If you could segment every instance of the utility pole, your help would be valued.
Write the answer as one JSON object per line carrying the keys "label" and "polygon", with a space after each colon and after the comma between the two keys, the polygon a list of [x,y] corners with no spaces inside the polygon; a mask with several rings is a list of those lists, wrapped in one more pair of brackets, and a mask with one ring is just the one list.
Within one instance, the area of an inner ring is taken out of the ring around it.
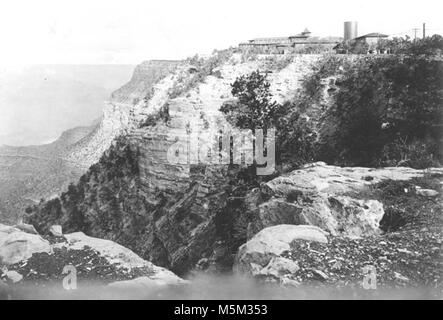
{"label": "utility pole", "polygon": [[425,39],[426,33],[426,25],[427,24],[423,23],[423,39]]}
{"label": "utility pole", "polygon": [[418,28],[413,28],[414,34],[414,42],[416,40],[417,36],[417,31],[421,30]]}

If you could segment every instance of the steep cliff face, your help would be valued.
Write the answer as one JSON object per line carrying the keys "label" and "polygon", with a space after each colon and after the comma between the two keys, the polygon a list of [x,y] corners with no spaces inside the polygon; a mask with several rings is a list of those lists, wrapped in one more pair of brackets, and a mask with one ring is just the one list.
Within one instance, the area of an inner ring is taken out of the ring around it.
{"label": "steep cliff face", "polygon": [[[217,250],[225,250],[217,226],[226,212],[227,201],[231,201],[232,184],[238,170],[223,165],[183,164],[172,163],[167,157],[169,149],[180,139],[185,140],[194,134],[207,141],[214,139],[220,129],[229,126],[219,110],[223,103],[232,98],[230,84],[238,77],[258,69],[268,72],[272,93],[276,100],[282,102],[293,97],[301,82],[319,56],[313,55],[296,56],[288,60],[266,56],[243,62],[241,55],[235,54],[202,77],[202,67],[186,63],[157,62],[145,64],[137,69],[131,82],[115,93],[107,105],[108,111],[98,129],[82,142],[84,146],[71,154],[84,163],[92,163],[111,142],[115,135],[124,134],[121,140],[107,151],[99,162],[84,175],[77,186],[61,196],[61,200],[54,200],[35,209],[29,220],[42,231],[52,223],[59,222],[69,231],[83,230],[89,235],[111,239],[130,248],[147,259],[181,274],[193,268],[199,260],[221,255]],[[167,118],[158,120],[154,125],[140,125],[147,117],[166,106]],[[129,165],[127,152],[131,153],[136,169]]]}
{"label": "steep cliff face", "polygon": [[[102,118],[91,126],[74,128],[66,131],[55,142],[46,145],[19,147],[12,147],[4,146],[0,147],[0,180],[3,184],[0,188],[0,221],[13,223],[20,219],[26,207],[39,201],[43,198],[47,199],[56,196],[67,189],[68,185],[77,181],[87,170],[92,164],[97,162],[105,150],[109,148],[113,139],[118,135],[137,127],[139,123],[163,104],[175,70],[179,63],[174,61],[147,61],[137,67],[130,81],[112,94],[109,100],[105,102]],[[148,106],[145,100],[149,101]]]}
{"label": "steep cliff face", "polygon": [[43,198],[50,198],[58,194],[67,188],[68,184],[77,180],[87,169],[87,167],[83,167],[77,163],[69,161],[63,158],[63,155],[71,145],[76,143],[93,130],[93,126],[74,128],[66,131],[54,142],[50,144],[37,146],[16,147],[4,146],[0,147],[0,222],[16,223],[24,213],[26,207],[38,202]]}
{"label": "steep cliff face", "polygon": [[65,155],[66,159],[87,167],[98,161],[103,152],[108,149],[113,139],[120,134],[127,132],[135,127],[149,114],[161,107],[165,99],[164,95],[168,87],[173,84],[174,70],[181,64],[176,61],[153,60],[145,62],[137,66],[130,81],[112,94],[110,100],[105,102],[102,119],[93,132],[74,145]]}

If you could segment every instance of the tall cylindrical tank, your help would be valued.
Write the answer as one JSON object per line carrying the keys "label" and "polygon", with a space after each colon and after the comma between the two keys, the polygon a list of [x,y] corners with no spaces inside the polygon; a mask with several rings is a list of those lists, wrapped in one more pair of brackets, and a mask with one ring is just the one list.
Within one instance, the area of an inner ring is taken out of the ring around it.
{"label": "tall cylindrical tank", "polygon": [[345,22],[344,23],[344,41],[356,38],[358,35],[358,23],[355,21],[347,21]]}

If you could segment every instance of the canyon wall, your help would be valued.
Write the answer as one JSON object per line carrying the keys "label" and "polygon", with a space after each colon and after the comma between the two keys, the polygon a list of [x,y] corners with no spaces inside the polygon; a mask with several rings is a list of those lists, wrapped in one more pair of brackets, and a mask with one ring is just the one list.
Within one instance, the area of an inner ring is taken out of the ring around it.
{"label": "canyon wall", "polygon": [[[237,77],[259,70],[267,73],[273,96],[280,103],[293,99],[303,79],[311,70],[313,64],[319,59],[320,55],[303,55],[287,57],[263,56],[246,59],[239,54],[234,54],[201,78],[203,67],[187,62],[147,62],[137,68],[131,81],[113,94],[110,101],[106,104],[104,118],[96,130],[70,150],[67,159],[87,165],[97,162],[82,178],[74,193],[77,198],[74,212],[68,203],[73,194],[62,195],[62,209],[51,218],[52,203],[42,204],[30,219],[41,231],[51,223],[62,222],[67,230],[74,231],[78,228],[92,236],[108,238],[130,248],[147,259],[181,274],[191,269],[201,260],[219,255],[216,250],[223,250],[224,246],[216,229],[229,200],[236,171],[224,165],[181,164],[171,163],[167,157],[169,148],[180,139],[184,139],[193,134],[206,141],[216,138],[219,129],[230,127],[219,110],[223,103],[233,98],[231,91],[231,85]],[[167,106],[167,117],[146,125],[145,120]],[[136,163],[136,171],[127,162],[127,151],[132,153]],[[78,213],[83,220],[81,224],[75,224],[70,216]],[[119,144],[111,142],[117,136],[122,136]]]}

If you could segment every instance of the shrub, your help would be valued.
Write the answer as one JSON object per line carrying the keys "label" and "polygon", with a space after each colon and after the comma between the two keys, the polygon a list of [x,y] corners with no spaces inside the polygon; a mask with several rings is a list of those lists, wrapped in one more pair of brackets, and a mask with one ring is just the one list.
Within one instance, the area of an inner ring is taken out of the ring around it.
{"label": "shrub", "polygon": [[432,139],[418,140],[411,142],[409,142],[405,139],[398,138],[397,140],[384,146],[382,153],[382,164],[389,166],[406,166],[421,169],[440,166],[437,155],[439,150],[438,145]]}
{"label": "shrub", "polygon": [[198,84],[203,82],[206,78],[206,77],[211,75],[216,77],[221,78],[221,73],[217,68],[227,62],[232,57],[233,49],[228,49],[219,51],[215,50],[209,58],[202,58],[196,55],[186,60],[187,63],[192,66],[192,70],[187,74],[181,74],[175,86],[170,90],[169,95],[171,99],[176,98],[195,88]]}

